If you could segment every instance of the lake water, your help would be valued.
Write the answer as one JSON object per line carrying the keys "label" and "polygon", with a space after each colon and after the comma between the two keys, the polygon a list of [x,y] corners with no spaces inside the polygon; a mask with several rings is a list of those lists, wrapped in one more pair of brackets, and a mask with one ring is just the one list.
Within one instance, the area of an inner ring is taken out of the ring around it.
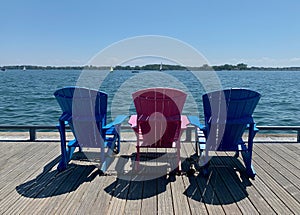
{"label": "lake water", "polygon": [[[258,125],[300,125],[300,72],[294,71],[223,71],[217,72],[215,77],[211,77],[209,72],[201,72],[193,73],[186,71],[176,71],[154,72],[142,71],[138,73],[132,73],[132,71],[115,71],[111,73],[102,71],[50,70],[28,70],[24,71],[14,70],[8,70],[4,72],[0,72],[1,77],[0,98],[0,125],[56,125],[61,112],[53,94],[56,89],[66,86],[77,85],[100,89],[108,93],[109,97],[109,110],[112,117],[118,114],[130,114],[134,113],[133,102],[132,104],[131,93],[141,88],[157,86],[166,87],[173,87],[181,89],[189,93],[187,101],[184,108],[184,114],[198,114],[203,118],[202,109],[201,96],[206,92],[218,87],[227,88],[246,88],[254,90],[260,93],[262,97],[255,111],[254,116],[255,120]],[[220,80],[220,86],[217,85]]]}

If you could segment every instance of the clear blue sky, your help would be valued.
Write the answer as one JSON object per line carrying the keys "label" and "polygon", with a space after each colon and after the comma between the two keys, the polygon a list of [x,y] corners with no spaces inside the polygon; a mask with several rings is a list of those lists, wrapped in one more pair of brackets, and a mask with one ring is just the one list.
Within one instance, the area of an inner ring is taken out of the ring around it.
{"label": "clear blue sky", "polygon": [[129,37],[144,35],[160,35],[172,37],[186,42],[202,53],[213,66],[227,63],[234,64],[243,62],[255,66],[300,66],[300,0],[253,0],[249,1],[241,0],[191,0],[187,1],[177,0],[129,0],[125,1],[107,0],[44,0],[5,0],[1,1],[0,26],[0,65],[30,64],[35,65],[84,65],[98,52],[111,44]]}

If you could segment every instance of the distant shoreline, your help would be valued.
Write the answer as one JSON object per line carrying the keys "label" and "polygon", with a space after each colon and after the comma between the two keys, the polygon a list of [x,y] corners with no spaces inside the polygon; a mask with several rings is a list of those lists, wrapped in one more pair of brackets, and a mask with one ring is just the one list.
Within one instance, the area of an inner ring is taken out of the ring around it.
{"label": "distant shoreline", "polygon": [[[241,63],[242,64],[233,65],[227,64],[215,66],[211,66],[205,65],[197,67],[189,67],[191,66],[186,67],[178,65],[167,65],[163,64],[162,67],[164,71],[176,70],[199,71],[230,71],[234,70],[245,71],[300,71],[300,67],[260,67],[252,66],[250,67],[245,64]],[[26,70],[84,70],[82,69],[91,70],[109,70],[112,68],[108,66],[50,66],[46,66],[24,65],[14,65],[12,66],[0,66],[0,70],[22,70],[26,67]],[[160,64],[148,64],[150,65],[138,66],[116,66],[112,69],[117,70],[160,70]]]}

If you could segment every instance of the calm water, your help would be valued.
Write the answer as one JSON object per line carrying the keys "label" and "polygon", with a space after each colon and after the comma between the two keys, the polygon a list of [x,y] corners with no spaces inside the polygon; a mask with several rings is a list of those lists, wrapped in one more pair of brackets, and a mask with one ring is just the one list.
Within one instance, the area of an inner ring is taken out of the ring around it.
{"label": "calm water", "polygon": [[[10,71],[0,72],[1,77],[0,98],[0,125],[53,125],[57,124],[57,120],[61,113],[58,105],[53,95],[55,90],[64,86],[79,85],[95,88],[99,88],[109,94],[109,107],[112,118],[118,114],[132,114],[134,110],[131,98],[131,93],[137,90],[145,87],[160,86],[173,87],[181,89],[189,93],[188,99],[185,105],[184,114],[202,114],[201,96],[207,91],[199,84],[198,80],[193,73],[184,71],[152,72],[141,72],[137,74],[127,71],[115,71],[111,73],[96,71],[86,71],[83,76],[81,71],[66,71],[62,70],[52,71],[46,71],[31,70],[24,71],[12,70]],[[254,118],[258,125],[300,125],[300,95],[299,90],[300,76],[300,72],[286,71],[222,71],[217,73],[219,79],[223,88],[230,88],[234,87],[251,89],[257,91],[263,95],[255,111]],[[205,82],[209,89],[213,89],[216,81],[211,78],[207,72],[197,73],[204,84]]]}

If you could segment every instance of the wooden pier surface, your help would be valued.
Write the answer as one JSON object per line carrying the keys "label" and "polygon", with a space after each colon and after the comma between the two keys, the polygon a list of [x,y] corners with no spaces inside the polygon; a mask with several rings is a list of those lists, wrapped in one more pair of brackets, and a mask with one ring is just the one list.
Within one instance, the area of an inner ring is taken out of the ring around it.
{"label": "wooden pier surface", "polygon": [[[75,153],[75,158],[64,172],[58,173],[56,169],[60,156],[60,144],[56,141],[42,141],[34,142],[1,140],[0,145],[1,150],[0,163],[0,214],[300,214],[300,144],[293,142],[270,143],[261,141],[254,144],[253,165],[257,173],[255,180],[247,179],[244,172],[243,164],[240,159],[233,158],[231,154],[219,153],[211,159],[210,174],[206,179],[201,173],[190,176],[183,174],[179,176],[169,175],[165,166],[173,160],[172,150],[166,157],[166,163],[158,167],[150,167],[148,173],[137,175],[132,171],[135,152],[135,143],[130,141],[123,141],[121,147],[121,153],[116,156],[108,171],[108,175],[99,177],[95,163],[95,152]],[[194,153],[193,144],[185,141],[181,148],[182,165],[184,172],[188,171],[191,159],[186,159]],[[145,165],[155,165],[157,159],[154,155],[154,159],[145,159]],[[156,177],[151,173],[157,173]]]}

